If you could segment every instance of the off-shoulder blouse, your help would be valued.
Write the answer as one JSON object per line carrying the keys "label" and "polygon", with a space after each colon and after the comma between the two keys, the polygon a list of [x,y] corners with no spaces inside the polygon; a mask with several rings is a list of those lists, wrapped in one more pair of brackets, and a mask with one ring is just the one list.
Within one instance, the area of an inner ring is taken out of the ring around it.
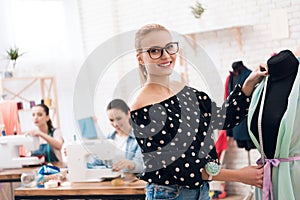
{"label": "off-shoulder blouse", "polygon": [[143,173],[139,174],[139,178],[148,182],[163,185],[171,185],[175,184],[192,188],[199,188],[203,182],[200,169],[204,167],[207,162],[212,161],[218,162],[216,150],[214,144],[213,130],[232,128],[237,125],[247,115],[250,102],[250,97],[245,96],[241,90],[241,86],[238,84],[221,107],[217,107],[206,93],[198,91],[192,87],[186,86],[175,95],[161,102],[145,106],[131,112],[131,121],[135,136],[138,143],[142,150],[145,169]]}

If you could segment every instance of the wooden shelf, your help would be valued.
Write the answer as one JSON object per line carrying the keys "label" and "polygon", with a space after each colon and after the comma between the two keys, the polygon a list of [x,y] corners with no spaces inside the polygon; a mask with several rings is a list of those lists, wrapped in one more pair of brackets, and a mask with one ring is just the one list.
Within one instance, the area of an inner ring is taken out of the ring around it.
{"label": "wooden shelf", "polygon": [[184,34],[187,36],[189,36],[194,39],[196,34],[207,33],[217,31],[223,31],[225,30],[230,31],[231,36],[236,40],[241,50],[242,48],[242,38],[241,29],[243,28],[250,27],[253,25],[247,24],[236,24],[232,25],[225,26],[211,27],[197,30],[193,32],[188,32]]}
{"label": "wooden shelf", "polygon": [[[60,122],[58,110],[58,102],[56,85],[56,81],[55,77],[51,76],[44,76],[42,77],[18,77],[6,78],[1,80],[0,94],[4,100],[13,100],[17,102],[22,102],[24,109],[19,110],[19,112],[22,112],[22,116],[24,117],[23,112],[28,112],[28,115],[24,115],[31,119],[30,105],[30,101],[35,101],[36,105],[43,99],[51,99],[52,101],[50,109],[51,118],[56,127],[60,127]],[[23,127],[22,122],[20,127]],[[23,121],[20,119],[21,122]],[[19,115],[20,118],[20,113]]]}

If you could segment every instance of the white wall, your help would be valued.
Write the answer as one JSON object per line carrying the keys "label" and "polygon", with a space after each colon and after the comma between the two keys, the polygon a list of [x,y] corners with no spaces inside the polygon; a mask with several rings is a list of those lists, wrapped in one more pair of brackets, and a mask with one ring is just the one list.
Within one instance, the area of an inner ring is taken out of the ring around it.
{"label": "white wall", "polygon": [[[246,0],[242,3],[238,0],[231,0],[215,1],[203,0],[201,1],[206,9],[201,19],[195,19],[191,13],[190,6],[194,5],[194,0],[183,1],[179,0],[174,0],[170,3],[166,1],[154,0],[150,1],[144,0],[118,0],[114,1],[98,0],[91,0],[87,1],[79,0],[80,20],[82,27],[82,32],[85,52],[86,56],[104,42],[118,34],[137,29],[143,25],[150,23],[159,23],[174,31],[185,34],[189,37],[195,38],[196,42],[204,48],[213,61],[223,82],[231,69],[231,65],[234,61],[243,60],[244,64],[252,70],[261,62],[266,62],[272,53],[285,49],[295,50],[300,42],[300,27],[298,23],[299,20],[300,0]],[[95,107],[95,111],[105,132],[111,130],[109,124],[105,124],[106,117],[105,112],[106,105],[112,97],[108,93],[116,87],[107,85],[101,89],[102,96],[96,95]],[[271,13],[278,9],[281,9],[287,14],[288,38],[274,39],[274,31],[272,32],[272,22]],[[118,70],[105,73],[106,77],[112,83],[118,82],[127,73],[125,69],[131,68],[137,66],[134,57],[131,61],[119,62]],[[199,85],[199,75],[190,69],[188,77],[191,85]],[[220,90],[220,97],[224,94]]]}
{"label": "white wall", "polygon": [[[10,47],[17,46],[21,52],[26,52],[23,56],[18,59],[16,69],[19,75],[16,76],[47,76],[52,75],[56,77],[60,120],[61,128],[66,142],[72,140],[72,136],[75,132],[73,112],[73,93],[75,80],[78,72],[83,62],[84,58],[78,11],[76,1],[70,0],[54,0],[50,1],[32,0],[22,1],[24,0],[1,0],[0,3],[0,22],[1,26],[0,37],[1,65],[4,69],[7,60],[4,57],[5,50]],[[37,102],[41,99],[33,99]]]}

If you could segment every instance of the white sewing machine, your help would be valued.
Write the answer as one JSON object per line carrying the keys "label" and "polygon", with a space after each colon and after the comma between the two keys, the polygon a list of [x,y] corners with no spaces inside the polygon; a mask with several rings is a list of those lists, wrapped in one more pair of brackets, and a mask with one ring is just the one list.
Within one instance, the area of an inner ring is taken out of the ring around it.
{"label": "white sewing machine", "polygon": [[23,166],[32,165],[38,165],[44,163],[44,157],[40,158],[32,156],[33,157],[20,157],[20,146],[24,146],[27,151],[35,150],[39,148],[39,139],[40,138],[27,135],[11,135],[7,136],[1,136],[0,139],[0,149],[1,155],[0,164],[0,168],[22,168]]}
{"label": "white sewing machine", "polygon": [[102,160],[111,161],[115,156],[116,151],[118,150],[111,140],[103,139],[97,139],[93,140],[87,140],[83,142],[71,144],[67,146],[68,171],[68,180],[72,182],[98,182],[105,178],[113,178],[121,176],[122,172],[116,172],[109,168],[104,167],[102,168],[91,169],[87,168],[87,162],[88,158],[92,155],[96,155]]}

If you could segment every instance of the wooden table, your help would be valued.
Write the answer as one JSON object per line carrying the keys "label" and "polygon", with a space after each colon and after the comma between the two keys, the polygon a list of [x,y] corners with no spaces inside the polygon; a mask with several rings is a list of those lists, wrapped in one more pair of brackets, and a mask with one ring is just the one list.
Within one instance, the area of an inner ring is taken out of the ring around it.
{"label": "wooden table", "polygon": [[22,173],[27,172],[29,172],[37,169],[37,167],[24,167],[26,168],[12,169],[5,169],[2,171],[0,171],[0,182],[20,182],[20,180]]}
{"label": "wooden table", "polygon": [[5,169],[2,171],[0,171],[0,184],[1,182],[5,182],[9,183],[10,192],[11,196],[11,199],[13,199],[13,182],[20,182],[20,179],[23,172],[29,172],[37,169],[35,168],[37,167],[25,167],[27,168],[11,169]]}
{"label": "wooden table", "polygon": [[138,199],[145,199],[145,188],[146,182],[140,180],[132,182],[134,176],[132,174],[131,177],[126,176],[123,186],[112,186],[111,181],[107,181],[88,183],[72,183],[68,186],[62,186],[55,188],[46,189],[44,188],[16,188],[14,192],[15,200],[28,199],[90,199],[97,198],[106,199],[131,199],[129,200]]}
{"label": "wooden table", "polygon": [[[12,169],[1,169],[0,174],[0,183],[2,182],[6,182],[10,184],[11,195],[12,195],[11,199],[13,199],[13,187],[12,183],[15,182],[21,182],[21,177],[22,173],[29,172],[36,170],[39,170],[37,169],[41,166],[35,166],[31,167],[27,167]],[[52,164],[59,167],[63,167],[63,164],[58,162],[59,163],[54,163]]]}

